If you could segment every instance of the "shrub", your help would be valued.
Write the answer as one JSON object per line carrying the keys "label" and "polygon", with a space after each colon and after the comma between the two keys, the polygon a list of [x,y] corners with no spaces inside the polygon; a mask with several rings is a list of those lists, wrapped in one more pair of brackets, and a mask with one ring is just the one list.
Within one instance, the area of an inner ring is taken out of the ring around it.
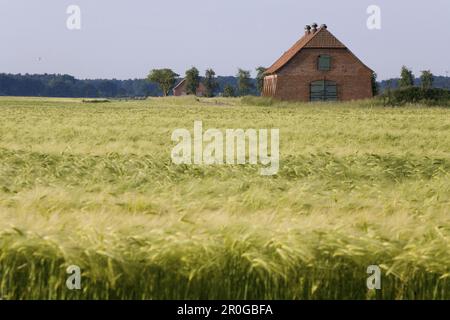
{"label": "shrub", "polygon": [[394,90],[388,90],[381,96],[383,101],[384,105],[397,106],[406,105],[404,104],[413,103],[411,104],[422,103],[431,106],[433,105],[450,106],[450,91],[445,89],[437,88],[424,89],[417,87],[407,87],[405,88],[401,88]]}
{"label": "shrub", "polygon": [[230,85],[226,85],[224,88],[223,95],[223,97],[235,97],[236,95],[234,87]]}
{"label": "shrub", "polygon": [[107,103],[111,102],[110,100],[106,99],[84,99],[83,98],[82,103]]}

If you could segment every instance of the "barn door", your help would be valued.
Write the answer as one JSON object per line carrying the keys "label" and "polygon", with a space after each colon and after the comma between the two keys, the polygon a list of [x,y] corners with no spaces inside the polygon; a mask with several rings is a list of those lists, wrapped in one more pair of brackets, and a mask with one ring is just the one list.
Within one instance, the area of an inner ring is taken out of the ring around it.
{"label": "barn door", "polygon": [[318,80],[320,81],[315,81],[311,83],[310,88],[310,100],[313,101],[337,101],[337,86],[335,82],[331,81],[323,80]]}

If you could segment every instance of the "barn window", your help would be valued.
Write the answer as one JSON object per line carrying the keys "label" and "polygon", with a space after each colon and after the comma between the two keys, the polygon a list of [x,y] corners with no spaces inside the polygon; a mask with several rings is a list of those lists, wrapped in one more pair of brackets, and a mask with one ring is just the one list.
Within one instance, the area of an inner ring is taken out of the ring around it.
{"label": "barn window", "polygon": [[337,101],[337,86],[335,82],[331,81],[323,80],[318,80],[320,81],[315,81],[310,84],[310,100],[313,101]]}
{"label": "barn window", "polygon": [[318,59],[318,69],[321,71],[329,71],[331,68],[331,57],[327,55],[320,55]]}

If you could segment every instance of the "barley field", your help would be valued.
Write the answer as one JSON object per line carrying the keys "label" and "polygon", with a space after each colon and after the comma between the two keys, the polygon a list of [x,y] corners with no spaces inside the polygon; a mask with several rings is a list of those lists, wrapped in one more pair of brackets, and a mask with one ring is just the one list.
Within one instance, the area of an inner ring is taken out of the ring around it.
{"label": "barley field", "polygon": [[[370,101],[343,104],[289,104],[249,98],[237,99],[154,98],[143,101],[114,101],[107,103],[88,103],[78,99],[14,98],[0,97],[0,298],[5,299],[450,299],[450,108],[413,106],[398,108],[383,108]],[[280,128],[280,170],[276,176],[261,176],[256,165],[215,166],[173,165],[170,156],[172,148],[171,133],[178,128],[192,129],[195,120],[202,120],[204,128]],[[382,271],[382,290],[367,290],[367,269],[369,265],[378,265]],[[81,290],[68,290],[66,267],[77,264],[82,270]]]}

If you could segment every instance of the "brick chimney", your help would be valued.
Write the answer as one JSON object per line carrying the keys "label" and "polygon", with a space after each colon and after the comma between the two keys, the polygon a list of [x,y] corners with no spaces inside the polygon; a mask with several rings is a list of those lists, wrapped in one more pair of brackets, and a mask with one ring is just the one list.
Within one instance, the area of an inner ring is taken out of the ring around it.
{"label": "brick chimney", "polygon": [[311,32],[311,26],[310,25],[306,25],[305,28],[305,35],[309,35]]}

